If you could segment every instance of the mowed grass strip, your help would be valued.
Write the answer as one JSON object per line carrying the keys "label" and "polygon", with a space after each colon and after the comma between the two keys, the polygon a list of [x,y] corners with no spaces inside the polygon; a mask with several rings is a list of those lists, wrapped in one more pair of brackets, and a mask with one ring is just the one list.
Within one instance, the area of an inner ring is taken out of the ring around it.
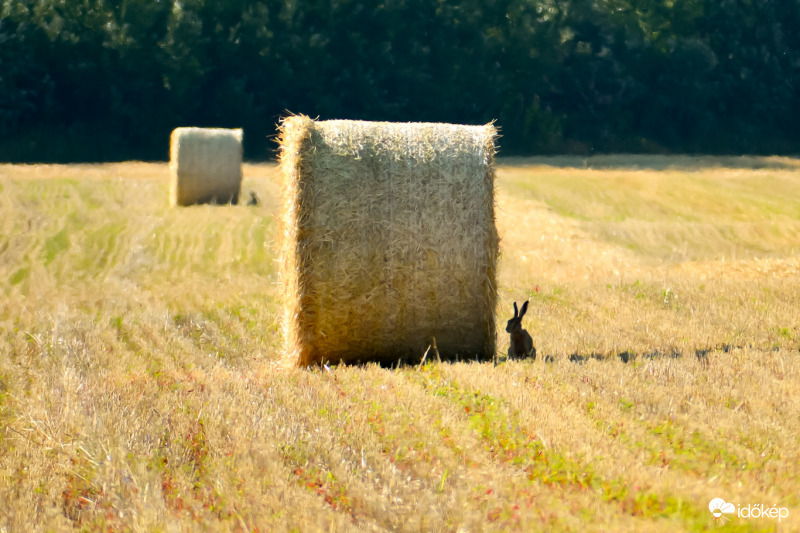
{"label": "mowed grass strip", "polygon": [[726,258],[735,260],[763,257],[779,257],[798,254],[800,239],[800,199],[796,193],[800,186],[800,173],[795,166],[787,167],[752,169],[717,167],[685,167],[659,170],[609,167],[593,168],[501,167],[500,172],[511,193],[542,202],[561,216],[578,221],[583,229],[596,238],[631,250],[647,258],[672,261],[685,261]]}

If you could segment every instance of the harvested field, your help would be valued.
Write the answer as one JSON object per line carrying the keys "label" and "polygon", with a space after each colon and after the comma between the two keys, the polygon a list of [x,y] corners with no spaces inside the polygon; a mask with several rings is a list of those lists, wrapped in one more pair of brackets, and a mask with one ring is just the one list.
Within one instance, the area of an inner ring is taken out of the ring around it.
{"label": "harvested field", "polygon": [[[242,193],[256,191],[260,205],[168,208],[169,165],[140,163],[100,165],[0,165],[0,503],[0,531],[42,530],[385,531],[675,531],[719,528],[707,505],[717,497],[736,505],[723,530],[800,530],[800,247],[800,160],[788,158],[613,157],[500,160],[497,171],[497,223],[500,239],[498,324],[512,316],[512,301],[531,300],[523,325],[532,334],[539,356],[535,361],[491,363],[429,361],[421,367],[338,366],[308,370],[282,366],[281,305],[276,249],[280,179],[276,164],[243,165]],[[786,509],[783,518],[739,516],[743,506]],[[505,355],[509,340],[499,327],[497,351]]]}

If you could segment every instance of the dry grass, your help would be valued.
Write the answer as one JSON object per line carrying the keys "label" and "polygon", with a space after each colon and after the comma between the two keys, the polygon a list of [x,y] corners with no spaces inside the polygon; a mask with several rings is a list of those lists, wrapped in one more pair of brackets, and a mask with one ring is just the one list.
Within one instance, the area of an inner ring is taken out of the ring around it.
{"label": "dry grass", "polygon": [[[339,367],[311,371],[281,368],[274,240],[278,174],[274,165],[244,165],[243,191],[255,190],[263,201],[258,207],[200,206],[171,211],[163,200],[168,191],[168,165],[0,166],[0,531],[42,530],[391,531],[609,530],[660,531],[717,529],[706,505],[715,496],[739,504],[787,507],[791,515],[782,521],[733,517],[724,530],[800,530],[800,353],[800,196],[800,162],[792,159],[621,158],[518,160],[498,168],[501,321],[508,318],[512,300],[532,299],[525,323],[541,355],[535,362],[430,364],[421,368]],[[501,334],[497,351],[504,353],[509,340]]]}

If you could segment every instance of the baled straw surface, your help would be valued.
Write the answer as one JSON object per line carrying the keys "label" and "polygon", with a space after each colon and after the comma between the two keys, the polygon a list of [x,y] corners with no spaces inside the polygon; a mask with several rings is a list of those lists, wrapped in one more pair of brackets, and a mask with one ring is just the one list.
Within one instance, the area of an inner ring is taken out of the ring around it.
{"label": "baled straw surface", "polygon": [[281,273],[284,290],[284,331],[289,362],[302,366],[330,362],[418,360],[434,339],[443,358],[492,358],[495,350],[496,269],[498,246],[494,207],[494,143],[497,133],[493,125],[477,126],[412,123],[404,124],[355,121],[316,121],[304,116],[291,116],[282,122],[280,159],[284,181]]}
{"label": "baled straw surface", "polygon": [[171,174],[170,195],[170,204],[184,206],[203,203],[237,204],[241,185],[242,143],[243,131],[239,129],[205,128],[180,127],[172,132],[170,146],[170,170]]}

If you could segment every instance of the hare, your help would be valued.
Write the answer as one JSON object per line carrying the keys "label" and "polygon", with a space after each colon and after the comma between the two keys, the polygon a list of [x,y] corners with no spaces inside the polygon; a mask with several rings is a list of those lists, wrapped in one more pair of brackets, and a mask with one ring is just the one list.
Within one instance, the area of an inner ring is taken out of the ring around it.
{"label": "hare", "polygon": [[508,321],[506,330],[510,335],[510,346],[508,350],[508,359],[522,359],[531,357],[535,360],[536,352],[532,338],[528,332],[522,328],[522,319],[526,312],[529,303],[527,300],[522,306],[521,310],[518,314],[517,304],[514,301],[514,317]]}

